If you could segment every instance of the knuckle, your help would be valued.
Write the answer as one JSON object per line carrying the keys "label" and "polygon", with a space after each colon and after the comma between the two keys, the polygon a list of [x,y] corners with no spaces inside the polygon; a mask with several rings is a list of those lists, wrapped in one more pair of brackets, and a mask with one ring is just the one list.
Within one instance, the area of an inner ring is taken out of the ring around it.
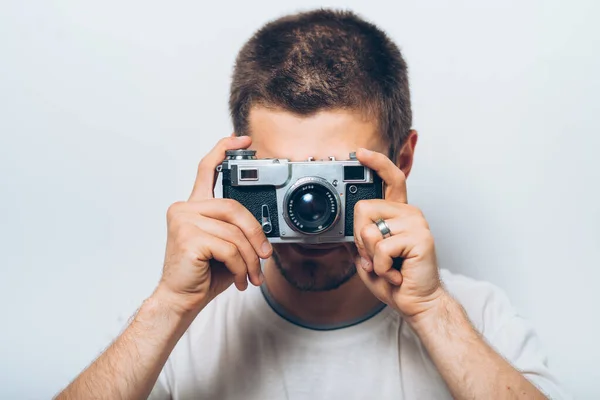
{"label": "knuckle", "polygon": [[242,232],[238,227],[234,225],[228,224],[227,227],[227,234],[235,243],[239,243],[243,242],[244,238],[244,234]]}
{"label": "knuckle", "polygon": [[381,254],[387,254],[389,249],[388,248],[388,244],[383,239],[375,244],[375,252]]}
{"label": "knuckle", "polygon": [[373,268],[374,270],[377,275],[382,276],[387,272],[387,270],[384,265],[380,262],[375,262]]}
{"label": "knuckle", "polygon": [[228,243],[224,249],[224,255],[227,259],[234,260],[238,260],[239,258],[239,254],[238,250],[236,246],[230,243]]}
{"label": "knuckle", "polygon": [[370,224],[363,227],[362,228],[360,233],[363,240],[368,241],[375,241],[379,233],[378,230],[376,234],[375,230],[377,229],[374,224]]}
{"label": "knuckle", "polygon": [[430,228],[429,224],[421,210],[417,208],[412,208],[411,211],[410,215],[408,217],[411,225],[422,229],[429,230]]}
{"label": "knuckle", "polygon": [[413,206],[413,210],[414,214],[418,216],[420,218],[425,219],[424,213],[423,212],[420,208]]}
{"label": "knuckle", "polygon": [[432,236],[431,232],[427,231],[424,235],[422,241],[423,239],[423,244],[428,248],[433,248],[435,244],[434,241],[433,234]]}
{"label": "knuckle", "polygon": [[252,223],[248,228],[248,235],[251,237],[259,237],[264,236],[264,233],[261,225],[256,221],[256,223]]}
{"label": "knuckle", "polygon": [[236,200],[228,198],[224,198],[222,199],[216,199],[221,203],[218,207],[222,207],[223,211],[228,214],[234,214],[239,212],[239,207],[240,205]]}
{"label": "knuckle", "polygon": [[420,218],[424,218],[424,215],[421,209],[413,205],[405,204],[402,205],[405,207],[409,214],[416,216]]}
{"label": "knuckle", "polygon": [[355,204],[354,211],[355,215],[361,215],[366,213],[368,209],[369,203],[368,205],[368,200],[360,200]]}
{"label": "knuckle", "polygon": [[370,229],[369,225],[364,225],[366,226],[361,227],[359,232],[361,237],[364,238],[365,238],[369,237],[370,233],[369,232]]}
{"label": "knuckle", "polygon": [[181,212],[185,204],[186,203],[182,201],[178,201],[170,205],[167,210],[167,218],[168,220],[172,220],[177,214]]}

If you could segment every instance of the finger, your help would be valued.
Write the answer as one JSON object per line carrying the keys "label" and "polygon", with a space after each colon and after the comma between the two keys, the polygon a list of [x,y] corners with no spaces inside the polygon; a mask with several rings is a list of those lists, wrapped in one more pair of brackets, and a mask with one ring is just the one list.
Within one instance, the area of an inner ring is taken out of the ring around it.
{"label": "finger", "polygon": [[389,298],[389,294],[391,291],[391,286],[389,282],[372,272],[367,271],[361,268],[357,268],[357,273],[367,288],[381,301],[389,304],[390,300]]}
{"label": "finger", "polygon": [[[362,233],[363,229],[370,224],[374,224],[374,220],[378,218],[391,218],[398,214],[397,205],[394,203],[387,202],[384,200],[374,199],[372,200],[362,200],[356,203],[354,210],[353,234],[355,239],[355,243],[359,254],[368,262],[372,262],[372,252],[370,256],[366,247]],[[379,204],[381,207],[377,207]],[[381,208],[381,212],[378,210]]]}
{"label": "finger", "polygon": [[262,273],[259,258],[251,244],[241,230],[235,225],[215,219],[202,216],[198,216],[194,218],[190,218],[190,222],[202,230],[215,236],[236,246],[245,263],[248,270],[248,275],[252,284],[256,286],[262,285]]}
{"label": "finger", "polygon": [[386,185],[386,189],[385,198],[394,201],[405,203],[407,202],[406,177],[404,173],[387,157],[383,154],[369,150],[361,147],[356,153],[358,161],[363,165],[368,167],[376,172],[382,179]]}
{"label": "finger", "polygon": [[[402,234],[410,234],[430,229],[425,219],[417,215],[409,215],[384,220],[389,229],[392,236]],[[361,228],[360,235],[366,251],[372,261],[375,253],[375,248],[378,242],[384,239],[383,235],[376,223],[368,223]]]}
{"label": "finger", "polygon": [[368,255],[362,256],[361,251],[356,244],[353,246],[349,243],[345,243],[348,245],[348,249],[351,257],[354,261],[355,266],[357,270],[364,270],[369,271],[371,264]]}
{"label": "finger", "polygon": [[[429,227],[425,219],[419,213],[406,216],[384,220],[389,229],[392,236],[402,235],[415,236],[419,236],[424,231],[428,231]],[[364,270],[370,271],[374,270],[376,247],[379,242],[385,239],[378,226],[374,223],[365,225],[361,230],[360,235],[365,251],[371,261]],[[392,268],[399,271],[402,264],[402,258],[394,258]]]}
{"label": "finger", "polygon": [[[369,225],[375,225],[374,223],[377,219],[381,218],[385,220],[399,216],[406,215],[411,212],[412,207],[401,203],[396,203],[381,199],[373,199],[369,200],[362,200],[356,203],[354,210],[354,231],[355,243],[359,254],[367,259],[367,261],[372,261],[371,256],[369,256],[364,242],[362,236],[362,230]],[[378,236],[381,236],[380,231]]]}
{"label": "finger", "polygon": [[373,259],[375,252],[375,247],[379,241],[383,240],[383,236],[375,224],[371,223],[363,226],[360,231],[359,235],[365,252],[369,263],[364,265],[364,269],[370,272],[373,271]]}
{"label": "finger", "polygon": [[260,224],[254,215],[238,201],[230,199],[210,199],[206,201],[189,203],[189,208],[203,216],[227,222],[236,226],[241,230],[254,249],[257,255],[264,259],[270,258],[272,251],[272,246],[268,241]]}
{"label": "finger", "polygon": [[251,144],[251,139],[247,136],[229,137],[221,139],[205,157],[199,163],[196,180],[189,200],[195,201],[214,197],[213,193],[215,178],[215,169],[225,158],[225,151],[247,148]]}
{"label": "finger", "polygon": [[354,236],[354,240],[355,244],[358,254],[357,261],[358,259],[357,265],[368,271],[371,271],[372,260],[367,251],[363,240],[359,231],[357,234],[357,229],[355,225],[354,229],[355,231]]}
{"label": "finger", "polygon": [[394,260],[398,258],[404,258],[405,255],[408,254],[415,243],[414,239],[409,235],[396,235],[383,240],[377,243],[373,260],[374,272],[381,277],[393,285],[400,286],[403,280],[402,273],[398,270],[394,268]]}
{"label": "finger", "polygon": [[403,203],[391,202],[386,199],[371,199],[369,200],[362,200],[356,203],[354,210],[354,226],[358,233],[365,225],[373,224],[379,219],[384,219],[389,226],[389,220],[400,218],[405,219],[411,218],[416,220],[421,219],[424,226],[428,227],[427,223],[423,214],[418,208]]}
{"label": "finger", "polygon": [[[413,212],[409,211],[405,213],[403,212],[396,217],[395,218],[385,219],[384,220],[390,230],[391,235],[395,235],[400,234],[406,232],[411,232],[424,229],[429,230],[430,228],[428,223],[425,218],[419,211]],[[377,228],[375,224],[373,225]]]}
{"label": "finger", "polygon": [[247,267],[237,247],[233,244],[227,241],[221,239],[203,230],[202,232],[193,243],[197,246],[202,255],[206,259],[213,259],[224,264],[233,276],[234,282],[238,290],[242,291],[246,289],[248,285],[247,276]]}

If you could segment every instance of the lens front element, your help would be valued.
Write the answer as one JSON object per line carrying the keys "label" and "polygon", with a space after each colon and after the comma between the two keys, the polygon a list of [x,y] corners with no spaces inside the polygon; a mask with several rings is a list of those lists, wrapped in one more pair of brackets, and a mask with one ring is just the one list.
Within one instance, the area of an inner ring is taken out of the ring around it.
{"label": "lens front element", "polygon": [[285,202],[286,212],[286,220],[291,227],[299,232],[307,234],[318,234],[328,230],[334,225],[338,218],[339,214],[339,200],[334,188],[328,182],[321,178],[315,177],[307,177],[299,180],[291,187],[286,196]]}

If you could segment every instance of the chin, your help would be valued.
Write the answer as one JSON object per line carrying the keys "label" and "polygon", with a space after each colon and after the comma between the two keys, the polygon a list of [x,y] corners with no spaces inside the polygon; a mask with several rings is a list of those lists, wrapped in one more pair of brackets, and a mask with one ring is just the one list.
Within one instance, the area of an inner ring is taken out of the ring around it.
{"label": "chin", "polygon": [[288,282],[297,289],[303,291],[324,291],[336,289],[352,278],[356,272],[352,248],[348,244],[342,243],[330,244],[308,245],[296,243],[288,244],[274,244],[273,260],[277,268]]}

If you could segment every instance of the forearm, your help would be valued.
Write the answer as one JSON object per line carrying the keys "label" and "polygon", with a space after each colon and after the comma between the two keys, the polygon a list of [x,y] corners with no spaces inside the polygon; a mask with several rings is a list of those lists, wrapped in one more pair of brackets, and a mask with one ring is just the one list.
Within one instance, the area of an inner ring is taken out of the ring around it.
{"label": "forearm", "polygon": [[170,308],[160,295],[156,293],[143,303],[131,323],[126,329],[101,356],[77,377],[63,392],[58,395],[57,399],[145,399],[151,391],[170,353],[193,319],[193,315],[183,315]]}
{"label": "forearm", "polygon": [[428,351],[437,368],[448,386],[454,398],[459,399],[515,399],[528,398],[545,399],[545,396],[518,371],[509,364],[505,359],[492,349],[472,326],[462,306],[446,293],[440,299],[440,305],[431,311],[428,315],[424,315],[410,322]]}

